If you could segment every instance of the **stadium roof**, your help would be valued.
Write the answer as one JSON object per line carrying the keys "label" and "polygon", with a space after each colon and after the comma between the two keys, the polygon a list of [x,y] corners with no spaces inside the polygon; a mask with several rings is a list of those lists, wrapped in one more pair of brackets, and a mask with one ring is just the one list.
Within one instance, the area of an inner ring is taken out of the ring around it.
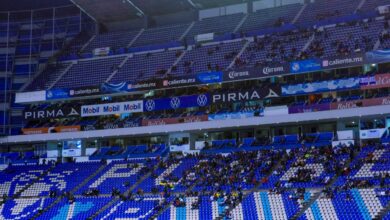
{"label": "stadium roof", "polygon": [[0,11],[12,11],[27,10],[63,6],[72,3],[78,6],[86,13],[98,21],[103,23],[107,22],[127,20],[139,18],[145,16],[153,16],[169,14],[197,9],[203,9],[241,3],[250,0],[54,0],[38,0],[34,1],[28,0],[17,0],[18,4],[15,4],[15,0],[2,0],[2,3],[0,7]]}

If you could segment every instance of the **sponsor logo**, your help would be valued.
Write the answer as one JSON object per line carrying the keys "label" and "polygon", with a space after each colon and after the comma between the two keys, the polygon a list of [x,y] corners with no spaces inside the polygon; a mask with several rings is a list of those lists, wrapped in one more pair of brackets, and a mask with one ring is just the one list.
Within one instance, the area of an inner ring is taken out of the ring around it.
{"label": "sponsor logo", "polygon": [[269,89],[269,91],[268,95],[265,96],[265,98],[275,98],[280,96],[276,93],[276,92],[271,89]]}
{"label": "sponsor logo", "polygon": [[48,98],[52,98],[53,97],[53,93],[51,91],[47,91],[47,96]]}
{"label": "sponsor logo", "polygon": [[390,105],[390,98],[384,98],[382,101],[382,105]]}
{"label": "sponsor logo", "polygon": [[307,60],[292,62],[290,65],[290,70],[292,73],[296,73],[307,72],[312,71],[321,70],[322,66],[320,61],[313,59],[309,60]]}
{"label": "sponsor logo", "polygon": [[271,89],[268,89],[268,93],[260,92],[256,90],[241,92],[236,92],[217,94],[213,95],[212,100],[213,98],[213,103],[220,102],[232,102],[243,101],[258,100],[264,98],[268,98],[279,97],[279,96],[276,92]]}
{"label": "sponsor logo", "polygon": [[83,130],[86,131],[93,131],[97,129],[92,125],[87,125],[83,127]]}
{"label": "sponsor logo", "polygon": [[136,104],[124,104],[123,106],[123,110],[126,112],[131,111],[138,110],[142,109],[142,104],[143,103],[139,102]]}
{"label": "sponsor logo", "polygon": [[114,105],[112,106],[104,106],[103,108],[103,112],[108,113],[112,113],[120,111],[120,106],[118,105]]}
{"label": "sponsor logo", "polygon": [[139,127],[140,125],[138,122],[134,121],[126,121],[123,125],[124,128]]}
{"label": "sponsor logo", "polygon": [[183,123],[189,123],[200,122],[204,121],[202,118],[198,117],[187,117],[183,119]]}
{"label": "sponsor logo", "polygon": [[147,100],[145,104],[146,110],[149,111],[153,111],[155,108],[155,104],[154,100]]}
{"label": "sponsor logo", "polygon": [[300,70],[300,66],[299,63],[292,63],[292,69],[293,71],[298,72]]}
{"label": "sponsor logo", "polygon": [[62,126],[60,127],[56,127],[53,129],[57,132],[73,132],[80,131],[80,126]]}
{"label": "sponsor logo", "polygon": [[32,134],[41,134],[48,133],[49,128],[23,128],[22,130],[23,134],[27,135]]}
{"label": "sponsor logo", "polygon": [[208,101],[208,99],[206,95],[202,94],[203,95],[199,95],[197,98],[197,104],[202,107],[207,105]]}
{"label": "sponsor logo", "polygon": [[175,109],[179,108],[181,103],[179,98],[177,97],[175,97],[171,99],[170,102],[170,106],[174,109]]}
{"label": "sponsor logo", "polygon": [[270,74],[283,72],[285,71],[283,66],[279,66],[281,67],[264,67],[262,71],[263,73],[263,74],[267,75]]}
{"label": "sponsor logo", "polygon": [[239,72],[232,71],[228,73],[228,75],[229,79],[233,79],[240,78],[249,77],[250,75],[249,71],[245,71]]}
{"label": "sponsor logo", "polygon": [[147,121],[146,126],[156,126],[161,125],[165,125],[168,123],[163,119],[159,119],[161,120],[157,120]]}
{"label": "sponsor logo", "polygon": [[180,79],[168,80],[164,80],[163,82],[163,86],[166,87],[170,86],[174,86],[178,85],[179,86],[185,84],[189,84],[197,82],[195,78],[189,78],[187,79]]}
{"label": "sponsor logo", "polygon": [[98,88],[89,88],[85,89],[81,89],[73,90],[73,89],[69,91],[69,95],[72,96],[84,96],[96,94],[100,94],[100,89]]}
{"label": "sponsor logo", "polygon": [[109,123],[103,126],[105,127],[102,128],[107,129],[115,129],[119,128],[119,125],[117,124]]}
{"label": "sponsor logo", "polygon": [[141,101],[132,101],[130,102],[113,103],[109,104],[92,105],[82,106],[81,109],[82,117],[89,116],[95,116],[104,115],[117,114],[128,113],[143,112],[143,102]]}
{"label": "sponsor logo", "polygon": [[46,98],[49,99],[56,99],[69,98],[69,90],[65,89],[54,89],[46,91]]}
{"label": "sponsor logo", "polygon": [[[390,86],[390,74],[378,74],[373,77],[369,77],[363,78],[360,80],[362,84],[366,84],[367,85],[362,85],[363,90],[364,89],[377,88],[382,88]],[[362,82],[363,80],[363,83]]]}
{"label": "sponsor logo", "polygon": [[85,115],[96,114],[100,112],[100,107],[85,107],[83,108],[82,109],[82,114]]}
{"label": "sponsor logo", "polygon": [[362,63],[363,61],[363,57],[355,57],[353,58],[348,58],[338,59],[338,58],[331,60],[323,60],[322,65],[324,67],[328,67],[342,65],[347,65],[357,63]]}
{"label": "sponsor logo", "polygon": [[152,82],[148,83],[143,83],[129,84],[127,85],[127,89],[130,90],[140,89],[147,88],[154,88],[156,87],[156,83],[155,82]]}
{"label": "sponsor logo", "polygon": [[342,109],[346,109],[357,108],[358,107],[357,103],[353,102],[347,102],[343,103],[337,103],[337,109],[342,110]]}
{"label": "sponsor logo", "polygon": [[380,76],[376,77],[376,84],[374,85],[379,86],[390,85],[390,75],[386,75],[384,76]]}
{"label": "sponsor logo", "polygon": [[79,116],[79,112],[73,108],[65,110],[61,109],[42,110],[34,111],[25,111],[24,114],[24,118],[27,119],[36,119],[55,118],[59,118],[75,116]]}
{"label": "sponsor logo", "polygon": [[197,76],[198,80],[202,83],[215,83],[222,82],[223,74],[222,72],[204,72],[206,73],[201,73],[197,74]]}

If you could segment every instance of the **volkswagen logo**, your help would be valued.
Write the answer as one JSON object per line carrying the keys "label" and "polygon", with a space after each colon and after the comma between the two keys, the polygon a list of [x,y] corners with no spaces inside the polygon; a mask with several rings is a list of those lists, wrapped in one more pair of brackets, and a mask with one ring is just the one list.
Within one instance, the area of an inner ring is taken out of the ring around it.
{"label": "volkswagen logo", "polygon": [[197,103],[198,105],[203,107],[204,106],[207,104],[208,100],[207,96],[203,94],[202,94],[198,96],[197,99]]}
{"label": "volkswagen logo", "polygon": [[154,100],[147,100],[145,104],[145,107],[147,111],[153,111],[155,108],[155,104]]}
{"label": "volkswagen logo", "polygon": [[175,109],[179,108],[181,103],[180,104],[180,99],[176,97],[175,97],[171,99],[170,104],[173,109]]}

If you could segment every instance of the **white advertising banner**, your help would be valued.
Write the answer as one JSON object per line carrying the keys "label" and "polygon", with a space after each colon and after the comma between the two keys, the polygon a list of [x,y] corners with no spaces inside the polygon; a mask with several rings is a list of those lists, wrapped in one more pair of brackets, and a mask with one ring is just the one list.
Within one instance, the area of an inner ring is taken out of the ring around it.
{"label": "white advertising banner", "polygon": [[353,135],[353,131],[351,130],[347,130],[343,131],[337,131],[338,140],[352,140],[354,139]]}
{"label": "white advertising banner", "polygon": [[376,139],[381,138],[384,133],[386,129],[370,129],[368,130],[360,130],[360,139]]}
{"label": "white advertising banner", "polygon": [[276,106],[274,107],[266,107],[264,110],[264,116],[268,116],[283,115],[287,115],[289,114],[288,109],[288,107],[286,106]]}
{"label": "white advertising banner", "polygon": [[15,103],[28,103],[32,102],[45,101],[46,99],[46,91],[44,90],[40,91],[28,92],[19,93],[16,93],[15,96]]}
{"label": "white advertising banner", "polygon": [[381,5],[383,6],[379,6],[377,9],[380,14],[386,14],[390,12],[390,5]]}
{"label": "white advertising banner", "polygon": [[97,151],[97,148],[86,148],[86,156],[90,156]]}
{"label": "white advertising banner", "polygon": [[59,150],[48,150],[47,153],[47,157],[50,158],[58,157],[59,156],[58,151]]}
{"label": "white advertising banner", "polygon": [[352,146],[350,145],[354,146],[355,143],[354,140],[341,140],[339,141],[334,141],[332,142],[332,146],[335,147],[341,145]]}
{"label": "white advertising banner", "polygon": [[62,156],[64,157],[68,157],[81,156],[81,149],[66,149],[65,151],[65,148],[62,152]]}
{"label": "white advertising banner", "polygon": [[200,42],[211,41],[214,39],[214,33],[204,33],[206,34],[201,34],[197,35],[194,37],[196,42]]}
{"label": "white advertising banner", "polygon": [[97,48],[93,50],[94,57],[95,56],[105,56],[109,55],[110,51],[110,47],[104,47],[102,48]]}
{"label": "white advertising banner", "polygon": [[140,101],[135,101],[116,103],[112,103],[93,105],[89,105],[81,106],[81,117],[85,117],[107,115],[130,113],[132,113],[143,112],[143,101],[138,100]]}
{"label": "white advertising banner", "polygon": [[190,149],[190,148],[189,144],[184,144],[186,145],[171,145],[170,147],[170,151],[173,152],[182,152],[189,151]]}
{"label": "white advertising banner", "polygon": [[196,150],[200,150],[204,148],[205,146],[205,141],[196,141],[195,144],[195,148]]}

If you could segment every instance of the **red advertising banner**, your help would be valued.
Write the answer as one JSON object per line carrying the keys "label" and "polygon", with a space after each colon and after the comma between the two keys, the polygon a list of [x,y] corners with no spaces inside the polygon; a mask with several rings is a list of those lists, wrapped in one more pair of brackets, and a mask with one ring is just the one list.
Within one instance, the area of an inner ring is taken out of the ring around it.
{"label": "red advertising banner", "polygon": [[49,129],[50,128],[23,128],[22,130],[23,134],[27,135],[36,134],[43,134],[48,133]]}
{"label": "red advertising banner", "polygon": [[360,100],[350,101],[343,102],[331,103],[330,109],[333,110],[349,109],[353,108],[364,107],[372,106],[385,105],[390,105],[390,97],[383,97],[381,98],[377,98]]}
{"label": "red advertising banner", "polygon": [[390,105],[390,97],[385,97],[381,98],[367,99],[363,100],[363,105],[364,107],[371,106],[386,105]]}
{"label": "red advertising banner", "polygon": [[54,128],[55,132],[59,133],[66,132],[74,132],[81,131],[81,126],[58,126],[60,127],[56,127]]}
{"label": "red advertising banner", "polygon": [[81,131],[81,126],[58,126],[60,127],[42,128],[23,128],[22,130],[23,134],[27,135],[36,134],[54,133],[73,132]]}
{"label": "red advertising banner", "polygon": [[349,101],[341,102],[331,103],[330,108],[332,110],[336,110],[349,109],[361,107],[363,106],[362,100],[355,100],[353,101]]}
{"label": "red advertising banner", "polygon": [[200,116],[192,116],[175,118],[171,118],[153,119],[148,119],[142,120],[142,126],[148,126],[165,125],[170,124],[189,123],[205,121],[208,121],[208,116],[206,115],[202,115]]}
{"label": "red advertising banner", "polygon": [[361,89],[372,89],[385,88],[390,87],[390,74],[388,73],[386,74],[379,74],[375,75],[374,79],[371,80],[373,81],[366,85],[361,85]]}

